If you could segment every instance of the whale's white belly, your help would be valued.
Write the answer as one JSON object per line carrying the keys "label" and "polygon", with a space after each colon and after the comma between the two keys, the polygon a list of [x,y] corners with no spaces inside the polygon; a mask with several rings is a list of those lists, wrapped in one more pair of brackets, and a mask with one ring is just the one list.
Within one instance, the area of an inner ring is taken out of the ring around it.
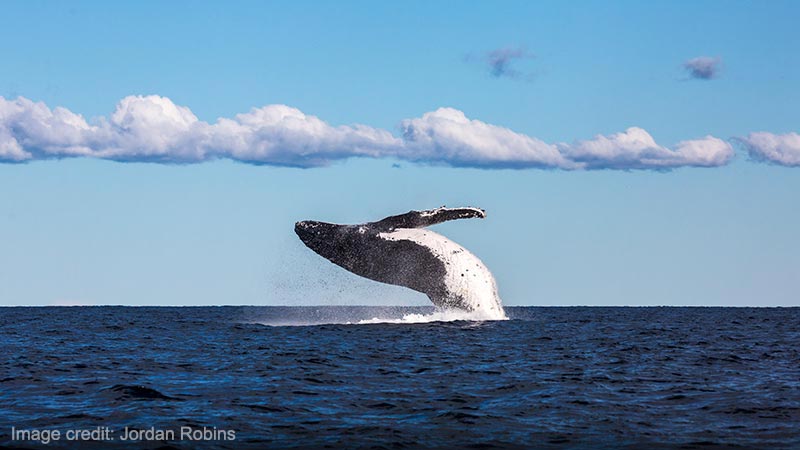
{"label": "whale's white belly", "polygon": [[439,234],[426,229],[412,228],[402,228],[386,233],[379,233],[378,237],[391,241],[408,240],[430,249],[433,254],[445,264],[446,272],[444,283],[453,298],[460,298],[470,310],[483,314],[488,319],[504,319],[505,315],[497,291],[497,285],[492,274],[479,258],[460,245]]}

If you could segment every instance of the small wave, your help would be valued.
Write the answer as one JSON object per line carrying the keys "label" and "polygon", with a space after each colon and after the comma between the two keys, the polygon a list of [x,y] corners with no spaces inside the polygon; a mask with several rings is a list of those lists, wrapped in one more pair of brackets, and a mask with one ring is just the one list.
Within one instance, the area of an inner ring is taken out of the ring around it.
{"label": "small wave", "polygon": [[141,400],[182,400],[178,398],[166,395],[154,389],[140,385],[127,385],[117,384],[110,388],[111,391],[120,393],[122,395],[117,399],[122,400],[126,399]]}

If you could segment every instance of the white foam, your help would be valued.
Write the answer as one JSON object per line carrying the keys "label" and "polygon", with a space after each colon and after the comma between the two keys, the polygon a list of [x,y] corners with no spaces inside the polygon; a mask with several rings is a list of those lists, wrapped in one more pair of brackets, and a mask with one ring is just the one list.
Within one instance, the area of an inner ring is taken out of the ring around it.
{"label": "white foam", "polygon": [[377,317],[356,322],[353,324],[378,324],[382,323],[405,324],[440,322],[465,321],[483,321],[508,320],[507,316],[498,317],[494,314],[486,314],[485,311],[469,311],[450,309],[441,309],[429,314],[418,314],[414,313],[405,315],[401,318],[397,319],[393,318],[381,318]]}
{"label": "white foam", "polygon": [[[297,327],[327,325],[356,325],[379,324],[411,324],[460,321],[479,322],[502,320],[508,320],[507,316],[497,317],[491,314],[487,314],[483,311],[468,311],[457,309],[437,308],[429,312],[425,311],[419,312],[399,311],[394,307],[383,308],[375,307],[380,310],[370,312],[369,315],[361,313],[348,312],[346,307],[341,312],[321,317],[276,317],[264,320],[255,320],[239,322],[276,327]],[[363,318],[372,316],[372,318]]]}

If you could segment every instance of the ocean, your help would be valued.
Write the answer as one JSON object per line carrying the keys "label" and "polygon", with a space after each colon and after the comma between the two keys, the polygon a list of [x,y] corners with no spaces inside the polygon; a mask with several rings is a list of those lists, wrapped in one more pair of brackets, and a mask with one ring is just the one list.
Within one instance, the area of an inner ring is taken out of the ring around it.
{"label": "ocean", "polygon": [[7,307],[0,310],[0,446],[18,448],[374,448],[378,449],[451,448],[631,449],[800,448],[800,308],[568,307],[506,307],[508,321],[477,322],[419,307]]}

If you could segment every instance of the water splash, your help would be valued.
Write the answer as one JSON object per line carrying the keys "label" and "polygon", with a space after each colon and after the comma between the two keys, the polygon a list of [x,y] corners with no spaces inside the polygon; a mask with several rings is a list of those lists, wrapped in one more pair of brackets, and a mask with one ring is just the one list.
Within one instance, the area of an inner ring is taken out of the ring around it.
{"label": "water splash", "polygon": [[355,322],[355,324],[373,324],[384,323],[407,324],[441,322],[464,321],[484,321],[509,320],[502,310],[500,315],[483,310],[469,311],[453,309],[437,309],[433,313],[427,314],[412,313],[404,315],[402,318],[384,318],[376,317]]}
{"label": "water splash", "polygon": [[392,306],[382,307],[304,307],[284,308],[276,307],[266,309],[278,313],[267,317],[249,318],[241,322],[279,327],[292,326],[347,325],[360,325],[385,323],[396,324],[407,324],[460,321],[477,322],[504,320],[509,320],[503,310],[500,315],[492,311],[481,310],[471,311],[453,309],[426,307]]}

